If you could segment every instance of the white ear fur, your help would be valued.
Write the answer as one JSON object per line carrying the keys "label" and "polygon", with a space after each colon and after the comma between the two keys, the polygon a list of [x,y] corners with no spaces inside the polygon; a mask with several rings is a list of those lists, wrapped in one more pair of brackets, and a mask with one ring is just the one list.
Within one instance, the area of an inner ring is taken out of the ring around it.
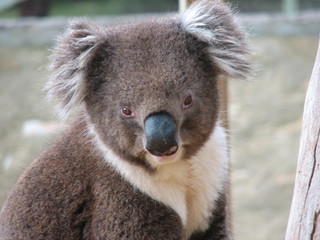
{"label": "white ear fur", "polygon": [[61,118],[66,118],[72,109],[80,105],[83,101],[86,95],[85,86],[84,87],[85,80],[84,71],[93,54],[92,55],[93,50],[97,45],[103,34],[103,31],[98,27],[92,24],[85,22],[72,22],[64,35],[58,38],[57,45],[53,50],[50,58],[50,64],[47,68],[52,72],[48,82],[45,87],[47,93],[47,97],[51,100],[56,100],[58,103],[59,114]]}
{"label": "white ear fur", "polygon": [[239,24],[235,20],[234,14],[230,8],[220,0],[213,1],[207,0],[201,0],[191,5],[182,15],[181,20],[182,28],[187,32],[199,40],[208,44],[207,52],[214,63],[222,72],[232,77],[245,79],[252,69],[251,63],[246,59],[246,55],[250,53],[250,49],[245,39],[246,37],[244,32]]}

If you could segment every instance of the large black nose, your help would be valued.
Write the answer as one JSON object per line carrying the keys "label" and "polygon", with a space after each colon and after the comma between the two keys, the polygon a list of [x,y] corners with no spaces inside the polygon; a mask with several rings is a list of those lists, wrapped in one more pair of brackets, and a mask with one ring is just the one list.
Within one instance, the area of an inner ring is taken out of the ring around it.
{"label": "large black nose", "polygon": [[146,148],[152,155],[161,156],[168,156],[173,154],[177,152],[178,148],[178,144],[175,137],[176,133],[176,125],[174,119],[166,113],[158,113],[150,116],[146,119],[145,124]]}

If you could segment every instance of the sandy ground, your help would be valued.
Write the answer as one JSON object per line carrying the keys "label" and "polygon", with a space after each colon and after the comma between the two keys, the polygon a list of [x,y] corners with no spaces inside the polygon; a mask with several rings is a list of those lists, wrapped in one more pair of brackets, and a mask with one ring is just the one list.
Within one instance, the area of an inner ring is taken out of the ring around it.
{"label": "sandy ground", "polygon": [[[233,191],[234,224],[236,240],[283,240],[291,201],[299,143],[304,98],[312,68],[317,46],[317,39],[313,37],[264,37],[254,39],[253,44],[258,50],[258,55],[253,59],[263,67],[260,73],[251,81],[232,80],[229,85],[231,130],[230,129],[233,167],[232,187]],[[35,48],[20,47],[14,48],[0,47],[0,179],[0,205],[2,204],[8,192],[20,174],[37,154],[49,144],[59,125],[52,105],[45,101],[42,91],[42,87],[47,77],[46,69],[40,66],[46,65],[48,52],[45,48]]]}

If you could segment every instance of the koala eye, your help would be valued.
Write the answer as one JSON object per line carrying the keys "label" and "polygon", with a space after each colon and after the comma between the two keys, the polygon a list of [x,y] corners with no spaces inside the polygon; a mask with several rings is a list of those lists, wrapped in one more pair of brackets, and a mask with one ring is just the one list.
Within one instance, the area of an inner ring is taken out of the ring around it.
{"label": "koala eye", "polygon": [[192,97],[193,96],[189,95],[184,99],[183,106],[181,106],[185,109],[191,106],[191,105],[193,101]]}
{"label": "koala eye", "polygon": [[126,107],[122,107],[121,110],[121,114],[125,117],[130,118],[134,117],[134,113],[129,109],[131,108]]}

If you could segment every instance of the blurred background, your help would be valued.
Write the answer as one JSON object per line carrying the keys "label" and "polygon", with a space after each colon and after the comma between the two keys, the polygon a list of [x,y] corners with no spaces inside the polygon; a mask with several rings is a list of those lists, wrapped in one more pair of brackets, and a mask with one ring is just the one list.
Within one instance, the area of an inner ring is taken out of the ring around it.
{"label": "blurred background", "polygon": [[[256,51],[253,61],[261,66],[261,70],[252,81],[229,80],[229,111],[231,144],[233,208],[235,239],[242,240],[277,240],[284,239],[293,190],[301,127],[304,100],[315,57],[320,31],[320,0],[229,0],[238,10],[240,20],[250,32],[250,40]],[[57,118],[53,104],[46,101],[42,88],[48,76],[45,66],[48,62],[49,49],[53,46],[55,38],[61,34],[70,19],[85,16],[94,21],[110,26],[177,12],[179,8],[178,0],[0,0],[0,207],[11,188],[21,173],[39,153],[55,138],[64,124]]]}

